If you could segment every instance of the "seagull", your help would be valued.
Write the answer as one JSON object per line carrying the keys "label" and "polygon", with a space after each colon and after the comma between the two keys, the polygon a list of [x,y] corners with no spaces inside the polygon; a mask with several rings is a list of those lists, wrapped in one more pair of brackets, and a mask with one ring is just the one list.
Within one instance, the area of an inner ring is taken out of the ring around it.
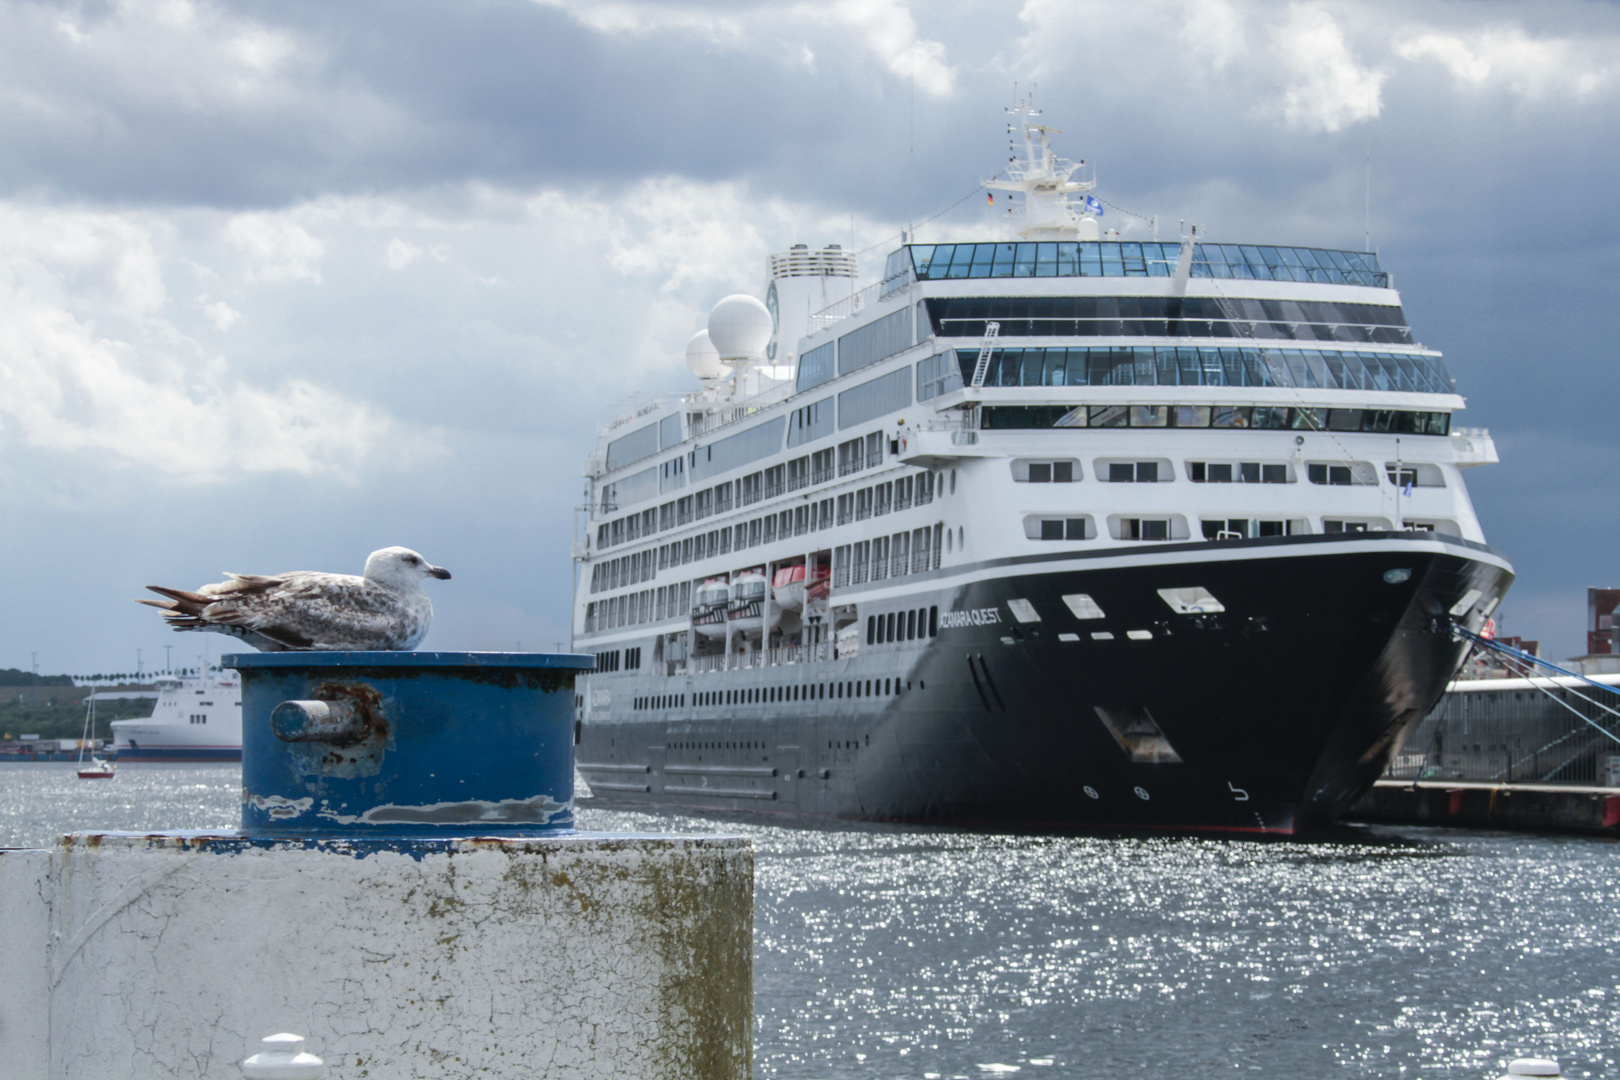
{"label": "seagull", "polygon": [[403,547],[386,547],[370,554],[361,577],[303,570],[269,576],[226,573],[227,581],[205,585],[193,592],[157,586],[146,586],[168,600],[139,599],[135,602],[163,609],[166,623],[177,631],[207,630],[231,635],[263,651],[325,650],[340,651],[401,651],[414,649],[426,634],[432,618],[432,604],[420,585],[424,578],[451,579],[450,571],[427,562],[419,553]]}

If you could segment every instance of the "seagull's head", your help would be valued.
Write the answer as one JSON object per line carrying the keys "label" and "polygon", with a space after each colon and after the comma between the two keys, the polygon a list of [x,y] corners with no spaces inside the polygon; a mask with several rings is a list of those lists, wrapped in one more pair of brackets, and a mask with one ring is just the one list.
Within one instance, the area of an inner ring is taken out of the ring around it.
{"label": "seagull's head", "polygon": [[417,587],[423,578],[451,579],[449,570],[432,565],[418,553],[407,548],[395,546],[374,551],[367,559],[364,576],[367,580],[398,588],[408,588]]}

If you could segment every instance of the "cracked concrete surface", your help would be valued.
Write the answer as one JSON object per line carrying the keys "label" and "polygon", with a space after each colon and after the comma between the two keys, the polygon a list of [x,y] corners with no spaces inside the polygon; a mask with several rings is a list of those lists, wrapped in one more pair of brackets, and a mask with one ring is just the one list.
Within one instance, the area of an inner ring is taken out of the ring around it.
{"label": "cracked concrete surface", "polygon": [[573,836],[540,840],[448,840],[409,853],[246,843],[227,836],[80,834],[49,850],[0,851],[0,897],[13,931],[0,955],[0,1055],[10,1079],[235,1077],[235,1064],[267,1033],[288,1030],[304,1034],[340,1077],[439,1078],[625,1077],[744,1080],[752,1073],[752,849],[738,838]]}

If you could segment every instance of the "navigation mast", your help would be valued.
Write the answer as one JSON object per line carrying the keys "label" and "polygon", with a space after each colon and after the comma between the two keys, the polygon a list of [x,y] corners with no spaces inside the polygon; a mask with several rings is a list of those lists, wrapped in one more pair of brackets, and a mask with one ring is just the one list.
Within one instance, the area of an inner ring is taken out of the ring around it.
{"label": "navigation mast", "polygon": [[1026,98],[1006,110],[1016,119],[1008,125],[1009,134],[1023,137],[1023,159],[1012,157],[1005,171],[1007,179],[992,179],[982,182],[986,188],[1023,194],[1022,221],[1016,231],[1020,237],[1031,240],[1095,240],[1100,238],[1101,203],[1089,194],[1096,186],[1095,180],[1074,179],[1085,164],[1056,157],[1050,146],[1050,135],[1063,133],[1035,121],[1043,114]]}

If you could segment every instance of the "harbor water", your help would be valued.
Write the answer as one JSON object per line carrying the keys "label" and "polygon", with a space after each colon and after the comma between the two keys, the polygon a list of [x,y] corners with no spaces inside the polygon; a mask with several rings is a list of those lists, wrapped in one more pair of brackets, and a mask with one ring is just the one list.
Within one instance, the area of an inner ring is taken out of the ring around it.
{"label": "harbor water", "polygon": [[[578,826],[595,830],[742,833],[756,850],[756,1074],[784,1078],[860,1077],[935,1080],[1076,1076],[1125,1071],[1144,1076],[1239,1075],[1496,1077],[1513,1056],[1559,1057],[1566,1077],[1619,1077],[1620,1010],[1620,848],[1613,840],[1386,827],[1353,829],[1310,843],[1173,838],[1000,835],[905,827],[821,827],[586,808]],[[239,766],[130,766],[111,781],[79,781],[69,764],[0,766],[0,845],[36,846],[71,830],[232,827],[239,817]]]}

